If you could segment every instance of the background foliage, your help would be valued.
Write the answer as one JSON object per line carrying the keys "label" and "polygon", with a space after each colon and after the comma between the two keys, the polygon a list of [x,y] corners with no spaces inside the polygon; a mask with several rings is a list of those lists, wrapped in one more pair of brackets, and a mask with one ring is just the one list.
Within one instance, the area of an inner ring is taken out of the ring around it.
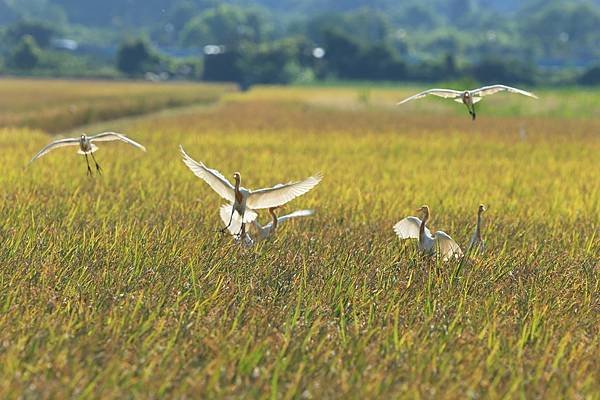
{"label": "background foliage", "polygon": [[[102,76],[108,77],[149,75],[150,79],[169,79],[176,78],[233,80],[244,85],[260,82],[286,83],[319,79],[410,81],[435,81],[469,79],[485,82],[501,80],[507,83],[545,84],[566,83],[594,84],[600,82],[597,66],[600,59],[600,0],[507,1],[497,0],[406,0],[401,2],[385,0],[371,1],[298,1],[134,0],[79,1],[75,0],[0,0],[0,47],[5,73],[33,75]],[[24,46],[36,53],[36,46],[42,49],[34,60],[22,63]],[[315,47],[324,48],[325,56],[319,60],[312,55]],[[205,53],[206,45],[220,46],[220,51]]]}

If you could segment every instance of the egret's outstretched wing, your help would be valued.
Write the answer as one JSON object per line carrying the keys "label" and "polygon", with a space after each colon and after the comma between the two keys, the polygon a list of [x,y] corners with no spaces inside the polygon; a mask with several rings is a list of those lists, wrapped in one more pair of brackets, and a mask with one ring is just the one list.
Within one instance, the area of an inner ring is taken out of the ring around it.
{"label": "egret's outstretched wing", "polygon": [[425,91],[424,91],[403,100],[397,103],[396,105],[400,105],[410,101],[422,98],[428,95],[434,95],[439,97],[446,98],[455,99],[461,97],[463,92],[458,91],[449,89],[430,89]]}
{"label": "egret's outstretched wing", "polygon": [[[400,239],[418,239],[421,221],[418,217],[410,216],[403,219],[394,225],[393,229]],[[429,229],[425,227],[425,233],[428,237],[431,235]]]}
{"label": "egret's outstretched wing", "polygon": [[280,223],[286,220],[299,217],[303,217],[310,216],[314,215],[315,211],[310,209],[306,209],[304,210],[298,210],[280,217],[278,217],[278,222]]}
{"label": "egret's outstretched wing", "polygon": [[275,187],[251,191],[247,201],[247,207],[253,209],[262,209],[281,206],[294,199],[306,193],[316,186],[322,179],[322,177],[319,173],[302,181],[285,184],[276,185]]}
{"label": "egret's outstretched wing", "polygon": [[46,154],[50,151],[60,147],[71,146],[78,146],[80,142],[80,138],[69,138],[57,140],[49,144],[43,148],[31,159],[29,163],[30,163]]}
{"label": "egret's outstretched wing", "polygon": [[[299,217],[303,217],[310,216],[314,215],[314,210],[298,210],[291,213],[277,218],[278,222],[278,224],[280,224],[287,220]],[[268,228],[272,226],[272,222],[270,222],[263,228]]]}
{"label": "egret's outstretched wing", "polygon": [[485,86],[471,91],[472,96],[478,96],[480,97],[497,93],[503,91],[507,91],[511,93],[515,93],[538,99],[538,97],[532,93],[516,88],[511,87],[504,85],[496,84],[498,85]]}
{"label": "egret's outstretched wing", "polygon": [[194,160],[186,153],[180,144],[180,150],[183,157],[183,161],[190,170],[198,177],[202,179],[219,195],[226,200],[232,203],[235,201],[235,190],[233,186],[222,174],[215,170],[207,168],[203,163]]}
{"label": "egret's outstretched wing", "polygon": [[143,151],[146,151],[146,148],[142,145],[123,135],[115,132],[103,132],[105,133],[100,133],[96,135],[89,137],[90,142],[109,141],[116,141],[118,140],[124,142],[140,149]]}
{"label": "egret's outstretched wing", "polygon": [[449,235],[442,231],[437,231],[434,235],[435,240],[439,248],[440,253],[445,261],[453,257],[458,258],[464,255],[459,246]]}

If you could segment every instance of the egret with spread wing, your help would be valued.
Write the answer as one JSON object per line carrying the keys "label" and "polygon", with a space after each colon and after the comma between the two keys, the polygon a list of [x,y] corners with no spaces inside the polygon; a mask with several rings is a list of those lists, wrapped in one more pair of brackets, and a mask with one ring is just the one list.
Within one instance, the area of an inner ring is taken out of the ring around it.
{"label": "egret with spread wing", "polygon": [[487,209],[483,204],[479,204],[478,211],[476,228],[473,234],[469,243],[468,252],[483,253],[484,249],[484,241],[482,237],[481,229],[482,219],[482,215]]}
{"label": "egret with spread wing", "polygon": [[[276,215],[275,210],[279,207],[273,207],[268,209],[270,216],[271,214],[272,221],[263,226],[255,219],[252,223],[256,231],[255,240],[264,240],[274,235],[276,230],[280,224],[287,220],[300,217],[310,216],[314,214],[314,210],[299,210],[280,217]],[[232,212],[232,204],[225,204],[220,209],[220,216],[224,224],[228,225],[228,221]],[[239,220],[231,223],[228,229],[229,229],[230,233],[235,235],[240,231]]]}
{"label": "egret with spread wing", "polygon": [[427,254],[433,254],[437,251],[439,251],[445,262],[452,257],[460,258],[463,254],[459,246],[449,235],[442,231],[437,231],[432,235],[426,224],[430,216],[429,206],[424,205],[416,211],[423,213],[423,220],[413,216],[406,217],[394,225],[393,229],[400,239],[419,239],[419,249]]}
{"label": "egret with spread wing", "polygon": [[275,187],[256,190],[250,190],[241,186],[241,176],[239,172],[233,174],[235,185],[231,184],[222,174],[215,170],[207,167],[201,162],[194,161],[184,150],[180,145],[180,150],[183,156],[183,161],[194,174],[205,181],[216,193],[229,202],[231,208],[227,223],[222,232],[225,232],[234,222],[234,218],[241,228],[238,234],[243,236],[245,232],[245,225],[254,221],[257,217],[256,210],[277,207],[281,206],[311,190],[321,181],[322,176],[317,174],[302,181],[276,185]]}
{"label": "egret with spread wing", "polygon": [[94,153],[98,148],[95,144],[96,142],[107,141],[121,141],[127,143],[144,151],[146,151],[145,147],[138,143],[121,134],[113,132],[106,132],[91,136],[83,134],[78,138],[73,138],[61,139],[54,141],[46,146],[35,155],[30,161],[30,163],[51,151],[57,148],[69,146],[79,146],[78,153],[84,155],[86,160],[88,174],[91,176],[92,172],[89,162],[88,155],[91,155],[96,167],[97,172],[101,175],[101,168],[95,158]]}
{"label": "egret with spread wing", "polygon": [[398,106],[407,102],[425,97],[428,95],[434,95],[439,97],[451,99],[457,102],[462,103],[467,107],[468,111],[472,118],[472,120],[476,120],[475,104],[481,101],[482,97],[504,91],[523,95],[537,99],[538,97],[532,93],[519,89],[499,84],[487,86],[472,90],[459,91],[448,89],[430,89],[419,93],[397,103]]}

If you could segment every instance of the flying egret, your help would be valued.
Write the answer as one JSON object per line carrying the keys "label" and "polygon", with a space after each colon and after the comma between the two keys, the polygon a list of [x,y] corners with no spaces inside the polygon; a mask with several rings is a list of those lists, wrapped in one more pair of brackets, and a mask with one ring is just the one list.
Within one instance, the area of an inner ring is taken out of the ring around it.
{"label": "flying egret", "polygon": [[452,257],[460,258],[463,254],[459,246],[449,235],[442,231],[437,231],[432,235],[426,224],[430,216],[429,206],[424,205],[416,211],[423,213],[423,220],[413,216],[406,217],[394,225],[393,229],[400,239],[419,239],[419,249],[427,254],[433,254],[438,250],[441,254],[445,262]]}
{"label": "flying egret", "polygon": [[254,221],[257,217],[256,210],[281,206],[311,190],[323,179],[319,173],[302,181],[276,185],[275,187],[256,190],[247,189],[241,186],[241,176],[239,172],[234,173],[235,186],[230,183],[220,172],[206,167],[203,163],[193,160],[180,145],[180,150],[183,156],[183,161],[190,170],[198,177],[202,179],[218,194],[230,203],[231,209],[228,221],[222,231],[223,233],[232,225],[235,216],[241,227],[239,234],[243,235],[245,231],[245,225]]}
{"label": "flying egret", "polygon": [[472,120],[476,120],[475,104],[481,100],[483,96],[489,95],[504,91],[523,95],[537,99],[538,97],[532,93],[519,89],[499,84],[487,86],[472,90],[459,91],[448,89],[431,89],[421,92],[397,103],[398,106],[409,101],[419,99],[431,94],[437,96],[444,98],[448,98],[460,103],[463,103],[467,108]]}
{"label": "flying egret", "polygon": [[473,234],[469,243],[469,248],[468,246],[469,252],[483,253],[485,247],[483,238],[482,237],[481,230],[482,214],[486,211],[486,207],[481,203],[478,208],[477,221],[476,228]]}
{"label": "flying egret", "polygon": [[[287,220],[300,217],[310,216],[314,214],[314,210],[299,210],[283,216],[278,217],[274,211],[279,207],[272,207],[268,210],[273,220],[264,226],[263,226],[255,219],[252,223],[257,232],[257,236],[255,236],[255,240],[264,240],[274,235],[276,230],[281,223]],[[220,216],[223,222],[227,225],[232,211],[232,204],[226,204],[220,207]],[[239,220],[232,222],[228,228],[231,234],[235,234],[240,231]]]}
{"label": "flying egret", "polygon": [[72,138],[60,139],[52,142],[39,151],[30,161],[30,163],[46,154],[52,150],[60,147],[73,146],[79,146],[78,154],[84,155],[86,160],[88,174],[91,175],[92,171],[89,163],[88,154],[91,155],[96,167],[97,172],[101,175],[101,168],[97,162],[93,154],[98,148],[95,144],[96,142],[109,141],[116,141],[118,140],[127,143],[144,151],[146,151],[145,147],[138,143],[121,134],[113,132],[105,132],[92,136],[88,136],[83,134],[78,138]]}

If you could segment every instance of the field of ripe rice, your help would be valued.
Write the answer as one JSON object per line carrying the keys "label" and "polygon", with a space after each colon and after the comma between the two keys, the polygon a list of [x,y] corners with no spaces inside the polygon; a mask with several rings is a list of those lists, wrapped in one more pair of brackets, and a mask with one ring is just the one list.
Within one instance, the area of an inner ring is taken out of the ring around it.
{"label": "field of ripe rice", "polygon": [[117,118],[143,114],[164,109],[195,104],[213,104],[224,94],[235,90],[234,85],[217,85],[180,83],[158,84],[143,82],[77,81],[31,79],[0,79],[0,126],[20,126],[37,128],[50,132],[57,133],[75,126],[100,122]]}
{"label": "field of ripe rice", "polygon": [[[25,168],[28,160],[53,137],[39,130],[0,127],[0,398],[121,398],[125,397],[164,398],[597,398],[600,394],[600,176],[600,113],[579,116],[539,112],[506,114],[491,107],[505,99],[524,109],[569,101],[551,91],[533,106],[526,98],[495,97],[472,123],[463,106],[424,100],[413,107],[393,108],[371,99],[386,96],[395,102],[413,90],[373,92],[366,103],[359,88],[258,88],[246,93],[227,94],[217,106],[144,117],[102,127],[119,130],[148,147],[147,154],[121,143],[104,143],[95,155],[105,171],[101,177],[87,177],[84,159],[71,148],[57,149]],[[273,240],[245,249],[218,232],[221,198],[185,167],[177,150],[180,143],[191,156],[228,177],[240,170],[244,186],[256,189],[322,172],[325,178],[314,190],[288,204],[282,212],[313,207],[314,217],[286,222]],[[399,242],[391,227],[424,203],[432,207],[431,227],[446,231],[464,247],[473,231],[479,202],[488,206],[484,221],[486,254],[448,263],[419,255],[413,242]]]}

